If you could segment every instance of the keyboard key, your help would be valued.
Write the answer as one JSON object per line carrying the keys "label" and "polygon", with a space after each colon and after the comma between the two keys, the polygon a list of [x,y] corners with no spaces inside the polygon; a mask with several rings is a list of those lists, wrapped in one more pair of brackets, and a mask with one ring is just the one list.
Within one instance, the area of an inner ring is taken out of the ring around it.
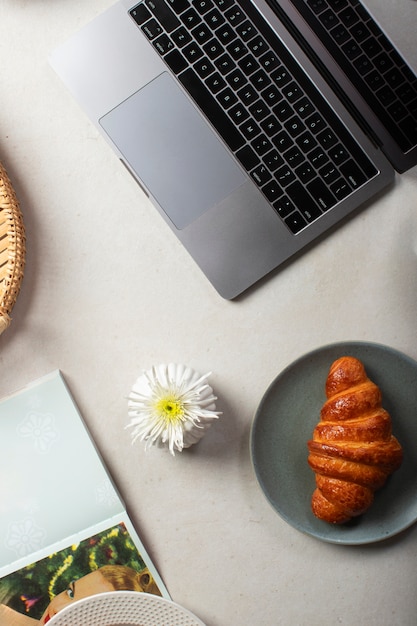
{"label": "keyboard key", "polygon": [[333,8],[333,10],[337,13],[348,5],[348,1],[346,0],[328,0],[328,2],[329,6]]}
{"label": "keyboard key", "polygon": [[362,43],[362,49],[367,56],[372,59],[375,56],[381,51],[382,51],[382,48],[378,41],[372,37]]}
{"label": "keyboard key", "polygon": [[321,179],[317,178],[310,182],[307,186],[308,191],[317,203],[322,211],[326,211],[333,207],[337,203],[336,199],[326,186]]}
{"label": "keyboard key", "polygon": [[225,20],[225,19],[218,9],[212,9],[204,18],[207,24],[214,30],[224,24]]}
{"label": "keyboard key", "polygon": [[274,208],[280,216],[280,217],[284,218],[291,214],[291,213],[295,211],[295,207],[291,201],[288,196],[284,195],[280,199],[273,203]]}
{"label": "keyboard key", "polygon": [[216,35],[219,40],[220,41],[225,45],[226,45],[234,40],[236,35],[232,27],[228,24],[224,24],[223,26],[220,26],[216,32]]}
{"label": "keyboard key", "polygon": [[224,11],[226,10],[234,4],[233,0],[213,0],[215,5],[221,10]]}
{"label": "keyboard key", "polygon": [[400,122],[400,127],[404,134],[410,141],[412,145],[417,144],[417,118],[415,117],[408,116]]}
{"label": "keyboard key", "polygon": [[187,9],[190,5],[188,1],[189,0],[167,0],[168,3],[171,7],[174,12],[178,15]]}
{"label": "keyboard key", "polygon": [[318,140],[322,146],[323,148],[328,149],[332,147],[337,142],[337,138],[333,131],[332,130],[328,128],[317,135]]}
{"label": "keyboard key", "polygon": [[236,31],[241,39],[246,42],[254,36],[257,32],[254,26],[247,20],[245,20],[245,21],[237,25],[236,30]]}
{"label": "keyboard key", "polygon": [[181,26],[182,27],[178,28],[175,32],[171,33],[171,38],[177,46],[181,48],[185,45],[191,41],[191,36],[189,32],[183,27]]}
{"label": "keyboard key", "polygon": [[236,67],[236,64],[228,54],[225,53],[219,57],[215,60],[215,65],[222,75],[226,75],[227,74],[233,69]]}
{"label": "keyboard key", "polygon": [[151,18],[151,14],[147,7],[142,3],[130,11],[130,15],[131,15],[138,25],[141,25]]}
{"label": "keyboard key", "polygon": [[278,182],[284,187],[288,185],[290,183],[295,180],[295,175],[292,169],[286,165],[282,165],[275,173],[275,177]]}
{"label": "keyboard key", "polygon": [[260,123],[261,127],[264,131],[269,137],[273,137],[281,128],[281,124],[278,121],[275,116],[271,115],[265,119]]}
{"label": "keyboard key", "polygon": [[307,3],[313,11],[317,14],[319,14],[319,13],[327,8],[327,4],[325,0],[307,0]]}
{"label": "keyboard key", "polygon": [[309,131],[306,131],[296,138],[296,142],[298,145],[304,152],[306,154],[315,147],[316,147],[317,143],[317,142],[313,136]]}
{"label": "keyboard key", "polygon": [[224,80],[218,72],[215,72],[209,76],[206,80],[206,84],[212,93],[216,94],[223,89],[226,85],[225,81]]}
{"label": "keyboard key", "polygon": [[358,188],[366,182],[366,178],[364,174],[356,164],[353,160],[349,159],[349,160],[341,165],[340,170],[343,175],[349,183],[353,190]]}
{"label": "keyboard key", "polygon": [[177,74],[184,70],[188,65],[187,61],[180,52],[176,49],[174,49],[165,56],[165,60],[168,65],[175,74]]}
{"label": "keyboard key", "polygon": [[295,102],[304,95],[301,89],[298,84],[294,81],[292,81],[287,85],[283,88],[282,92],[283,94],[291,104]]}
{"label": "keyboard key", "polygon": [[320,14],[320,20],[325,27],[325,28],[329,30],[337,24],[340,22],[332,10],[328,9]]}
{"label": "keyboard key", "polygon": [[213,60],[219,57],[223,52],[224,51],[223,47],[220,43],[216,38],[214,38],[202,46],[204,51],[211,60]]}
{"label": "keyboard key", "polygon": [[269,181],[272,177],[272,176],[268,170],[265,166],[265,165],[260,164],[262,165],[257,166],[251,173],[252,178],[253,178],[257,185],[261,187]]}
{"label": "keyboard key", "polygon": [[237,6],[233,6],[233,7],[229,9],[225,12],[225,16],[228,21],[234,26],[236,26],[245,20],[245,15],[241,9]]}
{"label": "keyboard key", "polygon": [[340,11],[338,15],[343,24],[349,28],[355,24],[359,19],[358,15],[352,7],[348,7],[341,12]]}
{"label": "keyboard key", "polygon": [[147,23],[142,26],[142,30],[147,37],[148,39],[152,40],[156,37],[163,33],[163,30],[158,22],[153,18],[147,22]]}
{"label": "keyboard key", "polygon": [[258,91],[261,91],[271,82],[269,76],[261,69],[260,69],[250,76],[250,81]]}
{"label": "keyboard key", "polygon": [[245,122],[240,126],[240,130],[246,138],[246,139],[250,140],[258,135],[261,131],[260,127],[252,120],[250,118],[249,120]]}
{"label": "keyboard key", "polygon": [[164,55],[165,54],[174,48],[174,44],[166,34],[162,34],[161,36],[156,39],[152,42],[155,47],[158,51],[160,55]]}
{"label": "keyboard key", "polygon": [[279,91],[274,85],[270,85],[265,89],[261,92],[261,94],[263,98],[268,104],[268,105],[272,107],[283,98]]}
{"label": "keyboard key", "polygon": [[392,89],[387,85],[385,85],[375,93],[379,101],[384,105],[382,106],[387,107],[391,104],[396,100],[396,95]]}
{"label": "keyboard key", "polygon": [[295,137],[305,130],[305,126],[298,116],[293,116],[291,119],[286,122],[285,122],[284,126],[290,135],[291,137]]}
{"label": "keyboard key", "polygon": [[352,35],[357,42],[360,43],[367,39],[371,34],[367,27],[363,24],[359,22],[353,26],[350,30],[351,35]]}
{"label": "keyboard key", "polygon": [[283,152],[293,146],[293,142],[291,138],[286,131],[282,131],[276,135],[273,139],[273,142],[276,147],[279,151]]}
{"label": "keyboard key", "polygon": [[174,30],[180,26],[180,21],[176,15],[171,9],[165,2],[164,0],[145,0],[146,5],[160,23],[165,31],[169,33]]}
{"label": "keyboard key", "polygon": [[180,18],[187,28],[191,29],[195,26],[201,22],[201,18],[197,12],[192,8],[190,8],[180,16],[182,17]]}
{"label": "keyboard key", "polygon": [[297,234],[300,231],[307,226],[307,222],[301,215],[298,211],[294,211],[290,216],[285,219],[285,222],[293,234]]}
{"label": "keyboard key", "polygon": [[260,67],[258,62],[252,54],[248,54],[238,61],[239,66],[245,74],[247,76],[249,76]]}
{"label": "keyboard key", "polygon": [[239,97],[246,106],[248,106],[252,104],[258,99],[258,95],[256,91],[253,87],[252,85],[246,85],[238,91],[238,95]]}
{"label": "keyboard key", "polygon": [[212,63],[205,57],[203,57],[203,58],[196,62],[194,66],[195,69],[199,76],[203,79],[207,77],[214,71],[214,67]]}
{"label": "keyboard key", "polygon": [[313,150],[309,153],[308,157],[313,166],[317,169],[318,169],[324,165],[329,159],[326,152],[320,147],[322,146],[319,146]]}
{"label": "keyboard key", "polygon": [[263,160],[267,167],[272,171],[274,171],[284,163],[284,161],[282,157],[278,152],[276,149],[272,149],[270,152],[263,156]]}
{"label": "keyboard key", "polygon": [[231,106],[237,102],[237,98],[234,92],[228,87],[227,88],[218,94],[217,93],[217,98],[220,103],[225,109],[229,109]]}
{"label": "keyboard key", "polygon": [[248,47],[253,53],[256,57],[258,57],[264,53],[267,49],[268,47],[265,41],[262,37],[258,36],[256,36],[248,42],[247,43]]}
{"label": "keyboard key", "polygon": [[260,159],[253,149],[250,146],[246,145],[238,151],[237,150],[236,156],[246,170],[249,171],[256,167],[260,163]]}
{"label": "keyboard key", "polygon": [[339,46],[341,45],[350,39],[350,34],[346,27],[341,24],[339,24],[333,28],[330,32],[330,33],[334,40]]}
{"label": "keyboard key", "polygon": [[373,59],[373,61],[376,67],[380,72],[385,73],[388,69],[392,68],[394,64],[393,63],[389,56],[384,52],[383,52]]}
{"label": "keyboard key", "polygon": [[310,203],[308,206],[308,204],[299,209],[300,212],[306,220],[306,221],[310,223],[317,219],[322,213],[322,212],[319,207],[315,205]]}
{"label": "keyboard key", "polygon": [[311,213],[311,214],[319,211],[318,208],[313,199],[300,182],[296,181],[287,188],[286,192],[290,198],[293,203],[300,211],[305,212],[308,207]]}
{"label": "keyboard key", "polygon": [[315,109],[311,102],[307,97],[303,97],[294,104],[294,108],[298,115],[303,119],[314,112],[316,110]]}
{"label": "keyboard key", "polygon": [[266,71],[270,72],[279,65],[279,61],[275,53],[269,51],[263,55],[259,58],[259,61],[261,65]]}
{"label": "keyboard key", "polygon": [[271,203],[275,202],[283,193],[283,191],[279,184],[274,180],[269,181],[262,189],[262,191]]}
{"label": "keyboard key", "polygon": [[247,82],[246,78],[242,72],[238,69],[233,70],[230,74],[228,74],[226,78],[229,83],[232,87],[233,88],[237,90],[238,89]]}
{"label": "keyboard key", "polygon": [[280,88],[281,88],[290,82],[292,78],[289,72],[284,66],[280,66],[279,68],[274,71],[271,75],[271,77],[274,83]]}
{"label": "keyboard key", "polygon": [[192,34],[194,39],[201,45],[205,44],[207,42],[211,39],[212,35],[211,31],[207,25],[202,23],[203,24],[200,24],[192,30]]}
{"label": "keyboard key", "polygon": [[293,110],[289,103],[285,101],[284,101],[282,102],[281,102],[277,105],[273,107],[273,111],[277,117],[281,122],[283,122],[289,118],[293,114]]}
{"label": "keyboard key", "polygon": [[190,44],[185,47],[182,51],[182,52],[187,59],[190,63],[193,63],[199,59],[203,56],[203,52],[195,42],[191,42]]}
{"label": "keyboard key", "polygon": [[341,179],[339,179],[339,180],[332,184],[330,188],[333,193],[337,199],[337,200],[341,201],[351,193],[351,190],[349,186],[345,180]]}
{"label": "keyboard key", "polygon": [[261,133],[251,144],[256,153],[261,156],[263,155],[267,152],[272,148],[272,145],[268,138],[267,138],[265,134]]}
{"label": "keyboard key", "polygon": [[347,159],[348,159],[349,155],[345,148],[344,148],[340,143],[335,146],[329,150],[329,155],[330,157],[336,165],[338,165],[342,163]]}
{"label": "keyboard key", "polygon": [[235,60],[237,60],[243,57],[248,51],[246,47],[243,42],[238,39],[237,39],[226,47],[227,50],[231,57]]}
{"label": "keyboard key", "polygon": [[203,15],[213,7],[213,3],[209,0],[193,0],[192,4],[194,8],[198,11],[200,15]]}
{"label": "keyboard key", "polygon": [[331,183],[336,181],[339,177],[339,173],[335,166],[332,163],[328,163],[322,167],[319,171],[319,173],[323,180],[327,185],[330,185]]}
{"label": "keyboard key", "polygon": [[295,169],[295,173],[303,184],[305,184],[312,180],[316,175],[315,171],[311,164],[306,161]]}
{"label": "keyboard key", "polygon": [[361,49],[360,47],[355,40],[351,39],[345,43],[342,47],[342,49],[344,53],[348,58],[348,59],[352,61],[358,57],[361,53]]}
{"label": "keyboard key", "polygon": [[303,163],[305,157],[301,150],[296,146],[294,146],[285,152],[283,156],[289,165],[294,168],[302,163]]}
{"label": "keyboard key", "polygon": [[249,118],[249,114],[247,110],[243,105],[241,102],[239,102],[228,111],[229,115],[234,122],[239,125],[240,124]]}

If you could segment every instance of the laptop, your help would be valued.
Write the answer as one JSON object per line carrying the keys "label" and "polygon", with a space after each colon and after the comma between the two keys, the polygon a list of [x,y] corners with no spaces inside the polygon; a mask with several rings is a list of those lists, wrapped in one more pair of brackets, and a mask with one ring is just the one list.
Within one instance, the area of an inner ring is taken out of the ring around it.
{"label": "laptop", "polygon": [[120,0],[52,53],[51,64],[126,167],[221,296],[231,300],[309,247],[392,182],[396,171],[403,172],[417,164],[417,76],[366,7],[357,0],[141,0]]}

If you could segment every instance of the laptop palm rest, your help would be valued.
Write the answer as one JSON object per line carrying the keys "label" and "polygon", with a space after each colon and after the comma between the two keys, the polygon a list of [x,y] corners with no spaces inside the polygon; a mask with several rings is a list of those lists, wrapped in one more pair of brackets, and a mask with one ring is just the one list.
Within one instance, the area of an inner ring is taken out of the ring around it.
{"label": "laptop palm rest", "polygon": [[99,120],[100,124],[115,145],[129,166],[178,229],[183,229],[206,211],[221,201],[248,179],[238,166],[209,126],[171,77],[166,73],[162,73]]}

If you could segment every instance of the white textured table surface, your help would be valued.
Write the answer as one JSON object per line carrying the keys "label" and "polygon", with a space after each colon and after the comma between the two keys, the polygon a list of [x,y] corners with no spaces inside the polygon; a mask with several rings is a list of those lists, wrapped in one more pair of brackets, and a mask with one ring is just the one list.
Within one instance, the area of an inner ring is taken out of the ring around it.
{"label": "white textured table surface", "polygon": [[[223,301],[214,291],[47,64],[48,53],[81,26],[111,4],[113,0],[0,0],[0,154],[19,195],[27,233],[27,268],[11,326],[0,339],[1,396],[54,369],[60,367],[123,496],[135,524],[174,600],[195,612],[209,626],[337,625],[356,626],[415,625],[417,610],[416,588],[417,525],[387,543],[353,548],[322,543],[291,528],[273,511],[257,485],[250,462],[248,440],[253,413],[271,380],[296,357],[323,344],[344,340],[366,340],[390,345],[417,359],[417,168],[397,178],[394,187],[319,245],[236,302]],[[140,445],[130,446],[125,399],[135,378],[152,364],[181,361],[211,375],[223,415],[197,447],[174,458],[156,449],[145,455]],[[417,67],[417,2],[413,0],[373,0],[374,11],[395,28],[402,46]]]}

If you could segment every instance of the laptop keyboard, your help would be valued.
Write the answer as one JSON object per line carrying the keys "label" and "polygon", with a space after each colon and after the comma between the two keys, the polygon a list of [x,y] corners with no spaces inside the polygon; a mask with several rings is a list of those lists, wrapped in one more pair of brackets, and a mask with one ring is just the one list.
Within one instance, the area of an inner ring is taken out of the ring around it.
{"label": "laptop keyboard", "polygon": [[246,0],[195,0],[145,0],[130,10],[131,16],[208,119],[294,235],[300,232],[378,173],[374,166],[322,97],[315,86],[252,4]]}
{"label": "laptop keyboard", "polygon": [[405,152],[417,145],[417,77],[401,56],[387,37],[359,0],[291,0],[313,29],[368,104],[375,112],[400,147]]}

